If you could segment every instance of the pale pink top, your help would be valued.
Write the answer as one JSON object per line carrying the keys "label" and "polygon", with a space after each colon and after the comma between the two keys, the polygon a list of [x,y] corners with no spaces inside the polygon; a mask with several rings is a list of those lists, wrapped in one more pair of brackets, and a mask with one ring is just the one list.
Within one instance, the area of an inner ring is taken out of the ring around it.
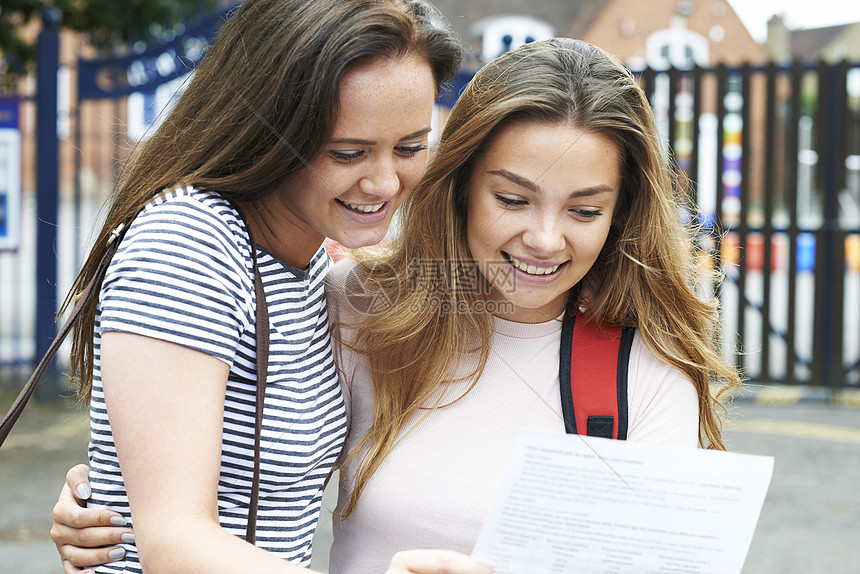
{"label": "pale pink top", "polygon": [[[520,428],[564,433],[558,375],[561,323],[559,319],[537,324],[522,324],[496,318],[492,350],[485,371],[473,389],[461,400],[410,422],[397,445],[370,480],[354,513],[345,521],[334,520],[334,540],[330,555],[329,574],[379,574],[385,571],[392,555],[399,550],[422,548],[444,548],[470,554],[499,483],[509,454]],[[680,371],[662,362],[651,353],[636,334],[631,351],[628,384],[629,425],[628,440],[633,441],[696,447],[698,439],[698,398],[693,385]],[[373,413],[373,387],[363,357],[335,342],[336,362],[342,370],[344,393],[352,420],[345,453],[352,449],[370,426]],[[337,264],[329,275],[328,304],[333,321],[351,314],[338,286],[353,263],[347,259]],[[338,511],[351,490],[350,468],[342,468]],[[451,385],[446,396],[454,399],[464,392],[468,383]]]}

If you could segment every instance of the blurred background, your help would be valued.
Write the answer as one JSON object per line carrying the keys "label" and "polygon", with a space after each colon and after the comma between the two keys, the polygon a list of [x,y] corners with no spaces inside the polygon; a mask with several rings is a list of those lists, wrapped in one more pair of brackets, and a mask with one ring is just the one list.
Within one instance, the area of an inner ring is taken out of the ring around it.
{"label": "blurred background", "polygon": [[[855,491],[860,481],[860,3],[712,0],[436,0],[437,5],[468,44],[470,51],[456,80],[439,96],[432,133],[438,134],[457,95],[478,68],[500,54],[528,42],[556,36],[578,37],[616,54],[635,73],[652,104],[668,157],[680,173],[679,188],[698,207],[680,215],[700,222],[699,253],[702,266],[722,268],[727,280],[698,287],[721,298],[724,355],[742,370],[750,382],[735,400],[727,433],[731,449],[776,456],[775,476],[744,572],[860,573],[860,500]],[[5,410],[57,332],[55,316],[100,225],[101,209],[125,161],[175,102],[212,36],[237,3],[214,0],[151,0],[126,4],[111,0],[0,0],[0,410]],[[0,454],[0,572],[61,573],[47,533],[52,505],[67,467],[86,459],[87,416],[68,396],[63,349]],[[327,531],[322,528],[318,550],[325,548]],[[344,251],[332,243],[333,257]]]}

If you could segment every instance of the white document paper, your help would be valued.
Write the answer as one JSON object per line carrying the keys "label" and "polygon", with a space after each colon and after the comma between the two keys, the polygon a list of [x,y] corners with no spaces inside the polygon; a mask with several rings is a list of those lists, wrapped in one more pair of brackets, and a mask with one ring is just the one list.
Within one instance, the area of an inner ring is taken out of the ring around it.
{"label": "white document paper", "polygon": [[514,448],[499,491],[474,548],[473,557],[493,567],[500,574],[547,574],[554,573],[613,574],[686,573],[695,574],[737,574],[741,572],[772,476],[774,458],[710,450],[648,445],[575,435],[560,435],[522,430]]}

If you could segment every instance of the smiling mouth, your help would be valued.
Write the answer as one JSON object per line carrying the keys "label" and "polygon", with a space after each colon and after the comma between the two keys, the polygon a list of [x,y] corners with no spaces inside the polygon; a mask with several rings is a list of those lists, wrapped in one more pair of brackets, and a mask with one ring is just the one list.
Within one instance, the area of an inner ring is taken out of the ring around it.
{"label": "smiling mouth", "polygon": [[520,261],[507,253],[503,252],[503,254],[509,263],[517,269],[530,275],[541,276],[550,275],[556,272],[563,264],[558,264],[547,267],[540,267],[533,265],[528,265]]}
{"label": "smiling mouth", "polygon": [[367,205],[360,205],[352,204],[342,200],[337,200],[343,205],[352,211],[361,214],[368,214],[377,212],[385,206],[385,202],[377,204]]}

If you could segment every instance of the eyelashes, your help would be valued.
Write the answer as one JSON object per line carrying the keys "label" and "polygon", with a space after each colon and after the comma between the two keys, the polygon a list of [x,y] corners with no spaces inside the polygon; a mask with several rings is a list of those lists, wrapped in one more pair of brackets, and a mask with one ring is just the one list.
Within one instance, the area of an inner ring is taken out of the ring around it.
{"label": "eyelashes", "polygon": [[410,157],[418,153],[427,149],[427,145],[420,144],[419,145],[407,146],[400,146],[395,149],[401,154]]}
{"label": "eyelashes", "polygon": [[[504,195],[496,194],[494,196],[499,203],[506,208],[513,208],[525,205],[528,203],[525,199],[510,197]],[[570,212],[581,218],[588,220],[594,219],[603,215],[602,211],[598,209],[571,209]]]}
{"label": "eyelashes", "polygon": [[495,196],[498,201],[504,206],[509,207],[513,207],[521,205],[525,205],[527,202],[524,200],[511,198],[497,194]]}
{"label": "eyelashes", "polygon": [[[366,152],[363,150],[347,152],[343,151],[331,150],[327,153],[334,159],[341,162],[349,164],[359,160],[365,156]],[[398,146],[394,148],[396,153],[401,156],[409,158],[427,149],[427,145],[422,144],[417,145],[403,146]]]}
{"label": "eyelashes", "polygon": [[364,155],[364,151],[354,152],[343,152],[332,150],[329,153],[331,157],[338,161],[346,163],[351,163],[358,160]]}

